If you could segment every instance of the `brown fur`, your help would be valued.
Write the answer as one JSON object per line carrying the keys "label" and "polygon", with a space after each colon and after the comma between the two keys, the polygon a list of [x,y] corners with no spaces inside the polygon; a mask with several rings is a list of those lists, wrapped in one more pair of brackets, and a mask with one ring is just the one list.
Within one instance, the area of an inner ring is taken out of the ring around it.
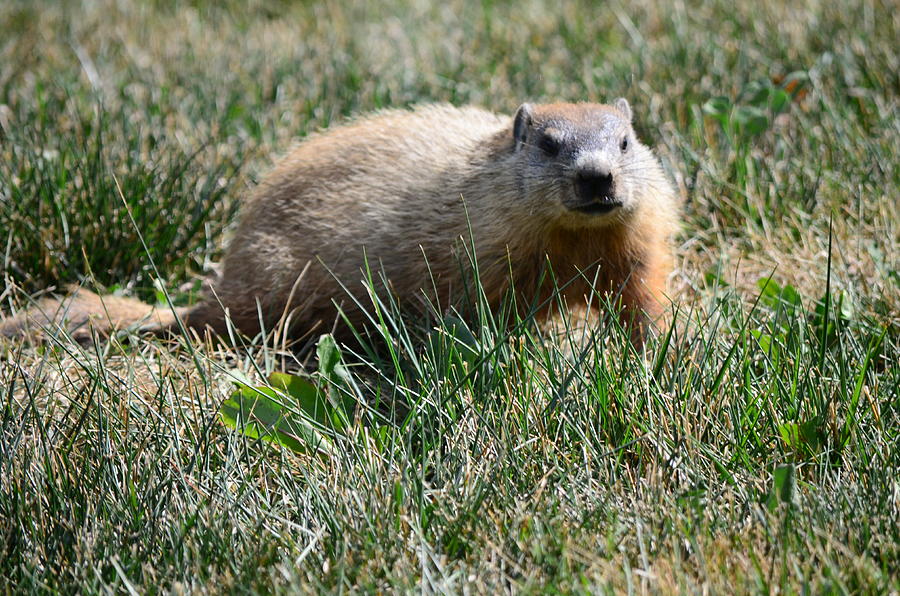
{"label": "brown fur", "polygon": [[[599,292],[617,292],[629,316],[643,312],[654,318],[661,312],[666,278],[672,268],[669,241],[679,219],[675,196],[654,155],[634,137],[628,103],[619,99],[614,106],[583,104],[523,105],[514,119],[473,108],[426,106],[409,111],[386,111],[310,137],[284,158],[243,205],[240,222],[226,253],[221,277],[212,284],[213,294],[182,314],[188,327],[226,332],[223,305],[237,328],[251,336],[260,330],[260,319],[269,330],[289,313],[294,337],[329,329],[337,315],[332,301],[340,302],[354,325],[364,323],[364,313],[352,305],[348,292],[363,304],[372,304],[362,280],[366,258],[376,280],[384,276],[405,308],[419,308],[426,297],[445,307],[460,303],[462,282],[459,266],[469,234],[474,242],[481,283],[492,305],[498,304],[512,281],[524,299],[550,296],[549,277],[538,283],[548,261],[558,285],[579,277],[563,291],[569,305],[591,293],[590,280]],[[87,321],[101,334],[146,318],[149,328],[161,329],[173,325],[173,316],[128,299],[102,299],[83,290],[69,300],[41,303],[45,316],[33,310],[0,325],[0,334],[17,335],[29,327],[63,320],[56,310],[68,308],[67,327],[84,329]],[[583,171],[610,171],[620,207],[600,216],[572,210],[585,203],[574,182]],[[562,149],[555,156],[540,144],[555,138]],[[620,142],[627,135],[629,145],[623,153]]]}

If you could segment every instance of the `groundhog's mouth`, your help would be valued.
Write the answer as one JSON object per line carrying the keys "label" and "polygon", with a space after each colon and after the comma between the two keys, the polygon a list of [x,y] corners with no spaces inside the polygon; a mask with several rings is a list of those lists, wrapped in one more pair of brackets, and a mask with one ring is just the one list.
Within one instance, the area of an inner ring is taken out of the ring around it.
{"label": "groundhog's mouth", "polygon": [[590,215],[599,215],[606,214],[618,208],[622,207],[623,203],[617,199],[609,197],[604,197],[597,200],[577,205],[569,206],[571,210]]}

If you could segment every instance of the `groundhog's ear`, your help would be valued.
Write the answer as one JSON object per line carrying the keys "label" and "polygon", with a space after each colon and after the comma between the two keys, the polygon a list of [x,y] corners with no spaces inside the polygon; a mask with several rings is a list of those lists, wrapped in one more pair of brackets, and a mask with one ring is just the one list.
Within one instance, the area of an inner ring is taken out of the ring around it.
{"label": "groundhog's ear", "polygon": [[628,101],[624,98],[617,98],[614,103],[614,107],[630,122],[632,119],[632,112]]}
{"label": "groundhog's ear", "polygon": [[532,124],[533,120],[533,112],[531,104],[527,103],[523,103],[518,109],[514,118],[513,132],[515,143],[515,147],[516,151],[520,150],[524,144],[526,140],[528,130]]}

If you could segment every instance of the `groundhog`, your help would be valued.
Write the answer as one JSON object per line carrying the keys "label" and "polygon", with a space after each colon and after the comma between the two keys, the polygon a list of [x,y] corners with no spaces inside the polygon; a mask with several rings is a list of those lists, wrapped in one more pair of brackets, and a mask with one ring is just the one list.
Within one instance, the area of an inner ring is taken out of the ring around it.
{"label": "groundhog", "polygon": [[637,340],[663,310],[665,281],[672,268],[670,240],[679,219],[675,194],[654,154],[635,137],[629,103],[622,98],[609,105],[587,103],[520,106],[512,118],[476,108],[441,105],[383,111],[309,137],[277,164],[242,206],[240,218],[218,276],[197,306],[181,309],[154,308],[132,299],[100,297],[83,289],[63,300],[49,299],[0,325],[3,336],[21,335],[51,323],[62,324],[77,338],[85,340],[132,324],[157,332],[172,329],[178,314],[187,328],[227,334],[226,316],[239,331],[251,336],[281,324],[296,338],[366,326],[374,295],[388,291],[405,310],[464,308],[473,299],[471,277],[477,271],[487,303],[496,309],[512,289],[525,309],[543,305],[541,317],[550,312],[556,287],[570,306],[598,293],[613,296]]}

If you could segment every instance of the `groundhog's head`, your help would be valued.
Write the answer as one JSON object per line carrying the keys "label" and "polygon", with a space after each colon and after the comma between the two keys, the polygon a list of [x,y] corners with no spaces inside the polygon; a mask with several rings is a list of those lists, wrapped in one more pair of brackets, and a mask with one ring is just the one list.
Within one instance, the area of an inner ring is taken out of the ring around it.
{"label": "groundhog's head", "polygon": [[523,190],[532,212],[544,214],[569,227],[601,226],[624,221],[639,207],[645,163],[655,167],[655,161],[648,149],[637,141],[631,123],[632,112],[628,102],[620,97],[612,106],[586,103],[574,104],[522,105],[515,115],[513,127],[515,150],[521,157]]}

